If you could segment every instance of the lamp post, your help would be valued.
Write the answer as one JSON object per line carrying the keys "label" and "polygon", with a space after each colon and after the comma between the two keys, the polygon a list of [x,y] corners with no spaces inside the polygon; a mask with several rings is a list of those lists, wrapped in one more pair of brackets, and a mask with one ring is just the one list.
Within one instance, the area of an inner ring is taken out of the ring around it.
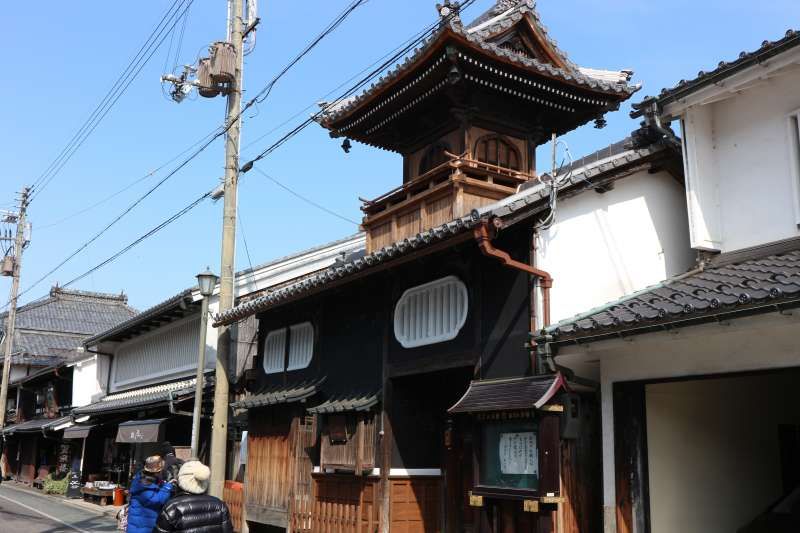
{"label": "lamp post", "polygon": [[193,415],[192,422],[191,451],[191,455],[194,459],[199,457],[199,440],[201,412],[204,381],[206,340],[209,299],[217,283],[218,277],[213,273],[207,267],[205,271],[196,276],[198,281],[199,291],[202,297],[201,309],[199,343]]}

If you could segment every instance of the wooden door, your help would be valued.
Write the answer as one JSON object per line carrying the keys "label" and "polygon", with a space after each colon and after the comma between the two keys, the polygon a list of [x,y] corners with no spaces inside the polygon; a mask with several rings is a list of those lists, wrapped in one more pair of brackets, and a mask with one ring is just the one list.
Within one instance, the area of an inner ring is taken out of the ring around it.
{"label": "wooden door", "polygon": [[404,479],[390,479],[390,532],[395,533],[438,533],[441,529],[440,509],[441,505],[441,478],[404,478]]}
{"label": "wooden door", "polygon": [[315,416],[300,416],[295,419],[293,457],[293,480],[289,504],[290,532],[302,532],[311,531],[312,491],[312,479],[313,465],[310,455],[310,451],[315,445],[316,435]]}

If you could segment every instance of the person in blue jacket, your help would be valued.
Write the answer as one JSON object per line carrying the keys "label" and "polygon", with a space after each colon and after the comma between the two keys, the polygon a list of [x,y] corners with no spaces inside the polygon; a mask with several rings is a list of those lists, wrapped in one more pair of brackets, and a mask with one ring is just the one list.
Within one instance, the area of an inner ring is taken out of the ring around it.
{"label": "person in blue jacket", "polygon": [[136,474],[131,484],[130,491],[130,501],[127,519],[127,533],[151,533],[163,506],[172,495],[174,488],[174,483],[164,481],[162,474],[164,466],[164,461],[160,455],[147,457],[143,471]]}

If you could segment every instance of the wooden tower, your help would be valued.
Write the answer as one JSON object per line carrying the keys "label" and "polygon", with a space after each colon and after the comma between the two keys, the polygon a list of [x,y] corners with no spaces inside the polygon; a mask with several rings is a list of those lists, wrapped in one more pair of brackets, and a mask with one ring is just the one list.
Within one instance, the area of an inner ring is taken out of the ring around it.
{"label": "wooden tower", "polygon": [[467,26],[461,22],[457,4],[440,5],[441,27],[422,47],[361,95],[328,105],[319,121],[335,137],[343,137],[403,155],[403,184],[375,199],[363,202],[363,227],[367,234],[367,253],[448,222],[512,194],[526,181],[536,180],[535,148],[555,134],[561,135],[593,120],[601,127],[605,112],[616,109],[639,88],[628,84],[632,72],[589,69],[575,66],[548,35],[530,0],[502,0]]}

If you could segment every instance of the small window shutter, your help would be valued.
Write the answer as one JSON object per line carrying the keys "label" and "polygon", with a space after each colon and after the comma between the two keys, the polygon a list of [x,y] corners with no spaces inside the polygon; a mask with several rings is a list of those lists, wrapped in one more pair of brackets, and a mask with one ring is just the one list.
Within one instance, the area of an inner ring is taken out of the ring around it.
{"label": "small window shutter", "polygon": [[329,415],[328,420],[328,432],[331,443],[336,444],[347,443],[347,419],[345,415]]}
{"label": "small window shutter", "polygon": [[278,330],[274,330],[268,333],[264,343],[263,366],[264,372],[268,374],[282,372],[284,368],[284,360],[287,328],[283,328]]}
{"label": "small window shutter", "polygon": [[311,322],[305,322],[290,327],[289,353],[287,370],[294,370],[306,368],[310,363],[313,355],[314,339],[314,330]]}
{"label": "small window shutter", "polygon": [[466,286],[456,277],[450,276],[407,290],[402,296],[395,307],[394,320],[394,332],[396,338],[404,348],[409,348],[443,342],[454,339],[465,323],[468,310],[468,295]]}

